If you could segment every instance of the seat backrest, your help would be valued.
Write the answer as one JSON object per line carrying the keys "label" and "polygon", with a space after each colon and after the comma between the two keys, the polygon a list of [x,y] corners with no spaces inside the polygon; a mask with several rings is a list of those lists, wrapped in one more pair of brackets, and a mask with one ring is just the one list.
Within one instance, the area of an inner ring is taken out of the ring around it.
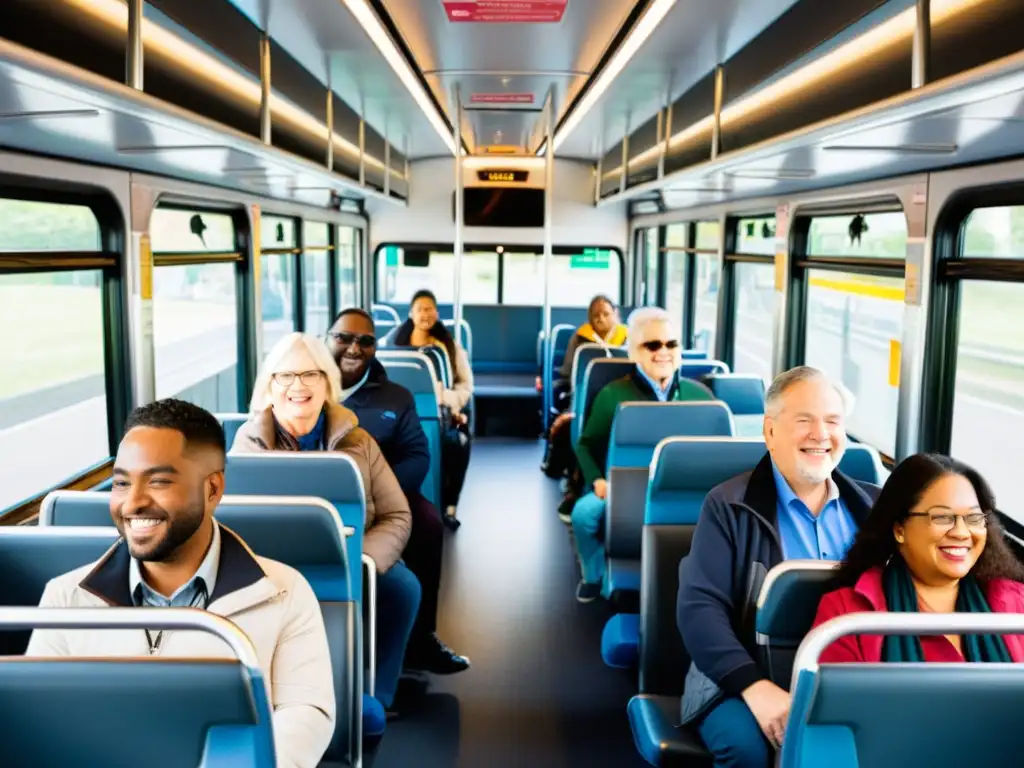
{"label": "seat backrest", "polygon": [[362,597],[362,542],[366,520],[366,496],[362,476],[353,459],[342,452],[292,452],[272,451],[252,454],[228,454],[225,476],[226,493],[232,495],[281,497],[310,496],[324,499],[331,503],[340,516],[343,524],[351,531],[346,540],[351,591],[356,601]]}
{"label": "seat backrest", "polygon": [[401,319],[397,310],[389,305],[385,304],[374,303],[371,308],[373,319],[375,323],[383,321],[393,323],[397,325],[401,323]]}
{"label": "seat backrest", "polygon": [[[460,324],[460,332],[457,341],[458,345],[464,349],[471,364],[473,360],[473,340],[472,327],[464,317]],[[443,323],[450,331],[454,326],[454,319],[449,320],[444,320]]]}
{"label": "seat backrest", "polygon": [[443,387],[447,389],[451,387],[452,373],[451,367],[448,356],[441,347],[433,346],[422,347],[420,351],[431,361],[436,378],[440,381]]}
{"label": "seat backrest", "polygon": [[765,406],[765,384],[763,378],[755,374],[719,373],[705,377],[705,382],[717,398],[725,402],[736,416],[763,415]]}
{"label": "seat backrest", "polygon": [[888,474],[883,465],[877,449],[862,443],[851,443],[847,445],[846,450],[839,464],[839,470],[855,480],[881,486]]}
{"label": "seat backrest", "polygon": [[605,517],[605,547],[609,558],[640,559],[642,531],[650,465],[657,445],[665,438],[675,436],[731,436],[733,432],[732,416],[724,403],[712,401],[661,403],[635,402],[619,404],[612,428],[608,458],[609,497]]}
{"label": "seat backrest", "polygon": [[763,440],[738,438],[690,437],[674,437],[662,441],[656,449],[652,464],[641,546],[642,553],[639,681],[641,693],[681,696],[690,658],[684,646],[677,626],[676,607],[679,588],[680,564],[689,552],[699,513],[705,497],[711,489],[730,478],[752,469],[765,454]]}
{"label": "seat backrest", "polygon": [[[823,765],[851,768],[880,765],[917,765],[939,768],[978,764],[981,744],[986,765],[1015,765],[1024,749],[1024,730],[1019,727],[1019,705],[1024,692],[1024,668],[1021,664],[977,663],[946,664],[894,663],[872,664],[820,664],[820,651],[842,636],[871,634],[962,635],[968,632],[991,632],[1005,636],[1024,633],[1024,618],[1014,613],[993,614],[959,613],[951,614],[859,612],[838,617],[814,629],[801,646],[797,659],[793,696],[781,758],[782,768],[806,768]],[[949,738],[938,723],[951,702],[956,702],[958,733],[970,733],[972,738]]]}
{"label": "seat backrest", "polygon": [[679,373],[681,377],[699,380],[710,375],[725,373],[729,373],[729,366],[722,361],[697,358],[684,358],[681,365]]}
{"label": "seat backrest", "polygon": [[575,351],[573,365],[571,371],[571,382],[574,399],[577,392],[582,389],[584,379],[590,362],[597,359],[610,358],[628,358],[628,350],[624,348],[606,348],[594,343],[586,343],[578,346]]}
{"label": "seat backrest", "polygon": [[227,450],[230,450],[234,442],[238,430],[245,422],[248,418],[248,414],[242,413],[219,413],[214,415],[220,423],[224,431]]}
{"label": "seat backrest", "polygon": [[789,560],[781,563],[769,571],[762,585],[757,603],[756,636],[762,669],[768,674],[770,679],[785,690],[789,689],[797,649],[812,627],[819,603],[823,595],[835,588],[835,562],[812,560]]}
{"label": "seat backrest", "polygon": [[600,391],[611,382],[624,377],[634,370],[634,364],[628,359],[602,357],[591,360],[587,367],[581,387],[573,393],[573,404],[575,416],[572,422],[572,438],[574,446],[578,440],[595,399]]}
{"label": "seat backrest", "polygon": [[[71,528],[46,528],[31,526],[11,526],[0,529],[0,606],[37,607],[48,581],[99,559],[120,538],[107,513],[105,527]],[[12,630],[0,632],[0,656],[23,654],[29,642],[30,631]]]}

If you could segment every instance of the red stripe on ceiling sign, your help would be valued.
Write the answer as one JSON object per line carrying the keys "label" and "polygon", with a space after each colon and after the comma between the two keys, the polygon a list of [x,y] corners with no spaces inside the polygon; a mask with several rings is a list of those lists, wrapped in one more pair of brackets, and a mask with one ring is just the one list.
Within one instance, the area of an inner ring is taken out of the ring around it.
{"label": "red stripe on ceiling sign", "polygon": [[470,103],[477,104],[533,104],[535,98],[533,93],[473,93],[470,98]]}
{"label": "red stripe on ceiling sign", "polygon": [[449,22],[500,23],[556,23],[562,20],[568,0],[442,0]]}

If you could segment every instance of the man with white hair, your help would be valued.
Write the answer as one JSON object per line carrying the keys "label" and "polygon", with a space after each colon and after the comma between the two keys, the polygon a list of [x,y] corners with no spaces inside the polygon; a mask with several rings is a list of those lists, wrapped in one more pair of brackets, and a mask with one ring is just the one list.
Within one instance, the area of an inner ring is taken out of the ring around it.
{"label": "man with white hair", "polygon": [[677,327],[665,310],[658,308],[637,309],[630,317],[627,341],[630,358],[636,365],[633,372],[603,388],[596,397],[576,446],[576,452],[586,488],[592,491],[579,499],[573,509],[571,517],[582,573],[576,596],[581,603],[591,602],[600,596],[605,570],[605,550],[598,536],[602,526],[607,497],[606,462],[613,420],[619,404],[626,402],[714,400],[711,391],[697,382],[680,378],[677,373],[681,363],[681,346]]}
{"label": "man with white hair", "polygon": [[764,435],[768,452],[755,469],[719,485],[708,494],[701,511],[689,556],[680,563],[677,623],[692,661],[683,692],[682,721],[696,725],[717,766],[769,768],[772,749],[781,748],[791,695],[770,681],[753,658],[755,603],[766,572],[785,559],[842,560],[879,493],[877,486],[852,480],[837,469],[846,447],[845,420],[848,410],[848,393],[817,369],[801,365],[782,374],[773,382],[766,396]]}

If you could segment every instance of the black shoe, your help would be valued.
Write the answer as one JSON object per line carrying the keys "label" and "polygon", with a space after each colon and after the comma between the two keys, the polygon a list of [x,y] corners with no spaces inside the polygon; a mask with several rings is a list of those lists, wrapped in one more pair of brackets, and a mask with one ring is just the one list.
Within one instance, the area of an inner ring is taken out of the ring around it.
{"label": "black shoe", "polygon": [[455,505],[449,505],[446,509],[445,513],[442,516],[442,522],[449,528],[454,531],[458,530],[461,525],[461,521],[458,520],[456,516],[456,509]]}
{"label": "black shoe", "polygon": [[457,654],[436,637],[436,633],[432,633],[423,640],[408,648],[405,659],[405,665],[406,669],[425,671],[440,675],[454,674],[470,668],[470,662],[468,658]]}

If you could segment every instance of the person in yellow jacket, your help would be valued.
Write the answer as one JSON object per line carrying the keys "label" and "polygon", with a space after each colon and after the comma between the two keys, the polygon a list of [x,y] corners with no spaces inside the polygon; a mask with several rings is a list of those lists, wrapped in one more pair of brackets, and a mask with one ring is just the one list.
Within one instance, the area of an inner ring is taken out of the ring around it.
{"label": "person in yellow jacket", "polygon": [[588,308],[588,322],[579,327],[569,343],[553,386],[555,408],[560,412],[564,412],[570,401],[572,384],[571,379],[576,350],[581,344],[595,343],[605,347],[622,347],[627,341],[627,327],[620,321],[618,310],[610,299],[604,295],[597,295],[591,301]]}

